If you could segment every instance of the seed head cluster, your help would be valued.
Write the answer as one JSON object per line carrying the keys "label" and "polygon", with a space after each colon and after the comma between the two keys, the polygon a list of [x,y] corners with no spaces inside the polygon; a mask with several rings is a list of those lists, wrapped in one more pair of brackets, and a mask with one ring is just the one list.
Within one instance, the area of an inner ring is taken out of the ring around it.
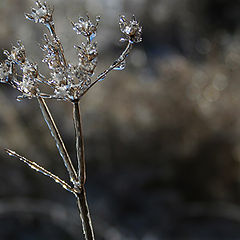
{"label": "seed head cluster", "polygon": [[[95,40],[100,19],[99,15],[93,22],[88,15],[84,18],[80,16],[77,22],[72,22],[73,30],[78,34],[83,36],[85,40],[79,45],[74,46],[76,50],[79,62],[75,65],[66,60],[63,47],[56,33],[53,18],[53,8],[48,6],[46,2],[42,3],[40,1],[36,1],[37,8],[32,8],[31,13],[24,15],[27,19],[36,23],[40,23],[46,26],[49,32],[48,34],[44,34],[41,46],[44,57],[42,61],[47,64],[51,76],[47,78],[39,72],[37,63],[30,61],[27,56],[25,48],[22,42],[18,41],[16,46],[13,46],[11,51],[4,50],[7,59],[0,65],[0,82],[9,84],[23,94],[17,99],[26,98],[30,99],[34,97],[53,98],[68,101],[77,101],[96,83],[104,79],[111,70],[122,70],[125,66],[125,60],[129,53],[133,44],[141,42],[141,38],[142,28],[134,17],[129,21],[122,15],[119,22],[121,31],[125,36],[119,40],[128,42],[126,47],[118,59],[97,77],[93,79],[95,69],[97,65],[97,59],[98,55],[97,44]],[[49,93],[43,93],[40,87],[43,83],[53,89]]]}

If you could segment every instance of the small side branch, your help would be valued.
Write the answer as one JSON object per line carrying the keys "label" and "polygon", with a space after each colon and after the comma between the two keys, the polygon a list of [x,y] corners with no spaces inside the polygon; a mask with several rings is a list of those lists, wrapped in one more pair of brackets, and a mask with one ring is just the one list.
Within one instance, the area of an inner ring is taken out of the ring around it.
{"label": "small side branch", "polygon": [[59,39],[56,34],[55,28],[53,22],[49,23],[48,22],[47,26],[50,33],[53,38],[57,44],[58,46],[58,54],[61,62],[66,68],[67,63],[65,57],[63,47]]}
{"label": "small side branch", "polygon": [[76,192],[74,188],[73,188],[68,184],[60,178],[47,170],[44,168],[40,166],[36,163],[16,153],[16,152],[9,149],[5,149],[6,153],[8,153],[8,155],[18,158],[21,161],[25,163],[34,170],[43,174],[51,178],[57,183],[61,185],[64,189],[75,194],[76,194]]}
{"label": "small side branch", "polygon": [[115,68],[122,64],[123,63],[127,57],[132,47],[133,43],[130,41],[129,41],[126,47],[118,59],[111,65],[110,65],[108,69],[107,69],[99,75],[98,76],[96,80],[90,84],[90,86],[82,93],[81,97],[85,95],[88,91],[91,88],[99,81],[102,79],[105,79],[106,75]]}
{"label": "small side branch", "polygon": [[81,189],[84,185],[86,180],[86,167],[85,158],[84,141],[82,127],[82,122],[81,118],[79,102],[78,101],[74,101],[76,102],[73,102],[73,119],[75,132],[76,144],[76,150],[78,165],[79,175],[80,185]]}
{"label": "small side branch", "polygon": [[51,114],[44,100],[40,97],[37,98],[40,106],[41,111],[45,121],[46,122],[53,137],[55,141],[56,145],[63,160],[69,174],[71,182],[73,182],[73,183],[75,187],[78,183],[78,180],[76,172],[73,166],[72,162],[68,153],[66,149],[65,145],[59,132]]}

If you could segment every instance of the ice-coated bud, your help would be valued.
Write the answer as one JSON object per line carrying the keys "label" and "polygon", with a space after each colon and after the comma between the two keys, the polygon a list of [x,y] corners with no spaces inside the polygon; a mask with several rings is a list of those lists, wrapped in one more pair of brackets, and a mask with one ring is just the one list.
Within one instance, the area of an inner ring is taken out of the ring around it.
{"label": "ice-coated bud", "polygon": [[26,59],[26,55],[25,48],[22,42],[19,40],[18,42],[17,40],[17,45],[19,46],[15,47],[17,46],[13,46],[11,52],[10,52],[6,50],[5,49],[3,53],[7,56],[8,60],[12,61],[19,64],[23,64],[24,63]]}
{"label": "ice-coated bud", "polygon": [[[121,32],[126,36],[126,40],[128,40],[134,43],[138,43],[142,41],[141,35],[142,33],[142,28],[139,24],[134,15],[130,21],[129,22],[123,14],[120,18],[119,23]],[[121,38],[121,41],[125,41],[125,39],[123,38]]]}
{"label": "ice-coated bud", "polygon": [[40,23],[45,24],[51,23],[53,19],[52,20],[53,9],[48,6],[47,6],[46,2],[42,3],[40,1],[36,1],[37,9],[32,8],[32,12],[29,14],[25,14],[25,16],[27,19],[32,21],[36,23]]}
{"label": "ice-coated bud", "polygon": [[90,19],[88,15],[87,14],[87,18],[85,20],[83,17],[79,17],[78,22],[72,22],[74,32],[75,30],[77,34],[80,34],[86,37],[89,37],[91,42],[94,38],[95,38],[98,24],[100,20],[100,16],[98,16],[96,17],[96,21],[95,25]]}

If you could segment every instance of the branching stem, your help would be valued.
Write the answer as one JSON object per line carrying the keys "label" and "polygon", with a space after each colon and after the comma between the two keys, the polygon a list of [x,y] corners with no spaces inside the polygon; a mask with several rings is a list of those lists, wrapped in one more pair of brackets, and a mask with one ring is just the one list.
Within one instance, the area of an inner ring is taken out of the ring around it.
{"label": "branching stem", "polygon": [[49,129],[55,141],[56,145],[63,160],[69,174],[71,182],[72,182],[75,187],[78,182],[78,180],[76,172],[74,168],[71,160],[61,136],[56,125],[50,112],[44,99],[40,97],[37,97],[38,100],[42,114],[46,123],[47,123]]}
{"label": "branching stem", "polygon": [[34,162],[16,153],[16,152],[9,149],[5,149],[5,150],[9,155],[17,158],[28,165],[30,167],[36,171],[42,173],[42,174],[47,176],[51,178],[57,183],[58,183],[66,190],[75,194],[78,192],[68,184],[66,182],[56,175],[55,175],[41,166]]}
{"label": "branching stem", "polygon": [[116,67],[118,66],[123,62],[124,62],[130,51],[132,47],[133,43],[130,41],[129,41],[126,47],[118,59],[119,60],[117,60],[107,69],[98,76],[96,80],[91,83],[89,87],[85,90],[81,96],[81,97],[85,95],[88,91],[91,88],[100,80],[105,78],[107,74],[111,71]]}
{"label": "branching stem", "polygon": [[80,188],[80,192],[76,194],[75,195],[77,199],[78,206],[80,213],[80,217],[82,221],[83,230],[84,234],[86,240],[94,240],[94,236],[92,224],[89,210],[86,195],[85,185],[86,179],[86,166],[85,157],[84,140],[82,128],[82,122],[80,110],[80,105],[79,101],[74,101],[73,104],[73,119],[75,132],[76,144],[76,149],[78,164]]}
{"label": "branching stem", "polygon": [[58,54],[61,62],[66,68],[67,63],[65,58],[64,53],[63,47],[56,34],[55,28],[53,24],[54,23],[49,23],[47,26],[50,33],[52,37],[53,37],[57,44],[59,48],[58,50]]}

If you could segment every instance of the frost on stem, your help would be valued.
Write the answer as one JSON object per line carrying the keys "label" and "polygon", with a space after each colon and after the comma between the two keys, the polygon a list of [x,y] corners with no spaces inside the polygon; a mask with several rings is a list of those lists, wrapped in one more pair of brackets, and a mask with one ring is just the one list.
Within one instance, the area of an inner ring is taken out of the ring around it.
{"label": "frost on stem", "polygon": [[81,72],[86,74],[90,76],[90,77],[93,76],[95,68],[96,68],[97,64],[97,59],[98,53],[97,48],[97,44],[96,42],[92,43],[91,42],[87,43],[81,42],[83,43],[79,46],[75,46],[76,50],[77,48],[79,61],[78,67],[80,71]]}
{"label": "frost on stem", "polygon": [[[83,139],[79,110],[79,101],[96,83],[105,79],[108,73],[114,70],[123,70],[126,65],[126,59],[132,48],[133,44],[141,42],[141,38],[142,28],[134,17],[129,21],[123,16],[120,17],[120,29],[124,36],[121,41],[127,42],[126,46],[118,58],[110,66],[94,79],[94,72],[96,68],[98,55],[97,44],[95,40],[100,19],[100,17],[96,17],[94,23],[87,14],[86,18],[80,17],[77,22],[72,22],[73,30],[84,37],[83,42],[75,46],[77,51],[78,61],[76,65],[72,64],[65,59],[63,47],[56,33],[53,20],[53,8],[48,6],[45,2],[36,1],[37,8],[32,8],[31,14],[25,14],[26,18],[36,23],[40,23],[46,26],[48,30],[48,34],[44,34],[41,48],[44,54],[43,62],[47,64],[50,72],[50,77],[46,78],[39,72],[38,65],[27,58],[25,48],[21,41],[17,41],[17,46],[13,46],[10,52],[6,50],[4,52],[7,58],[4,62],[0,64],[0,82],[9,84],[21,92],[20,98],[37,98],[45,120],[54,138],[60,154],[62,157],[69,174],[70,179],[74,186],[72,187],[58,177],[37,164],[25,158],[10,150],[6,150],[8,154],[18,158],[35,170],[53,179],[63,187],[74,194],[78,200],[85,235],[85,239],[90,240],[94,239],[91,221],[86,198],[86,194],[84,186],[85,181],[84,150]],[[73,102],[75,107],[75,119],[76,139],[76,148],[79,154],[79,162],[80,176],[77,175],[60,134],[49,110],[43,98],[48,98]],[[46,85],[50,87],[51,91],[46,93],[41,90],[41,85]],[[83,151],[80,154],[79,150]]]}
{"label": "frost on stem", "polygon": [[[77,101],[96,83],[105,79],[107,74],[112,70],[123,70],[126,65],[126,59],[131,49],[133,44],[138,43],[142,40],[141,36],[142,28],[134,17],[129,21],[123,16],[120,17],[120,30],[125,36],[119,40],[129,42],[118,59],[112,64],[95,79],[93,79],[97,63],[98,52],[97,47],[95,40],[100,19],[98,15],[93,22],[89,16],[79,18],[77,22],[72,22],[73,30],[84,37],[85,41],[79,44],[74,46],[77,50],[78,64],[75,65],[68,62],[65,58],[62,45],[56,33],[53,20],[53,8],[49,6],[44,2],[36,1],[37,8],[32,8],[31,13],[25,14],[26,18],[36,23],[41,23],[46,26],[50,34],[44,34],[41,48],[44,54],[43,62],[47,64],[50,72],[50,78],[47,79],[39,73],[37,64],[30,61],[26,56],[25,46],[18,40],[18,46],[12,48],[11,52],[4,51],[7,58],[0,66],[0,82],[9,84],[20,91],[22,94],[21,98],[29,98],[37,97],[50,98],[68,101]],[[40,89],[42,83],[51,87],[52,91],[45,93]]]}
{"label": "frost on stem", "polygon": [[34,170],[43,174],[51,178],[57,183],[61,185],[64,189],[75,194],[77,193],[75,189],[73,188],[68,184],[57,176],[40,166],[36,163],[16,153],[16,152],[9,149],[5,149],[6,153],[10,156],[18,158],[21,161],[25,163]]}
{"label": "frost on stem", "polygon": [[44,38],[43,43],[40,47],[44,53],[44,59],[41,61],[48,65],[48,67],[51,71],[58,72],[59,70],[64,68],[64,64],[61,60],[58,53],[59,49],[58,43],[56,39],[49,39],[48,35],[46,34],[44,34]]}

